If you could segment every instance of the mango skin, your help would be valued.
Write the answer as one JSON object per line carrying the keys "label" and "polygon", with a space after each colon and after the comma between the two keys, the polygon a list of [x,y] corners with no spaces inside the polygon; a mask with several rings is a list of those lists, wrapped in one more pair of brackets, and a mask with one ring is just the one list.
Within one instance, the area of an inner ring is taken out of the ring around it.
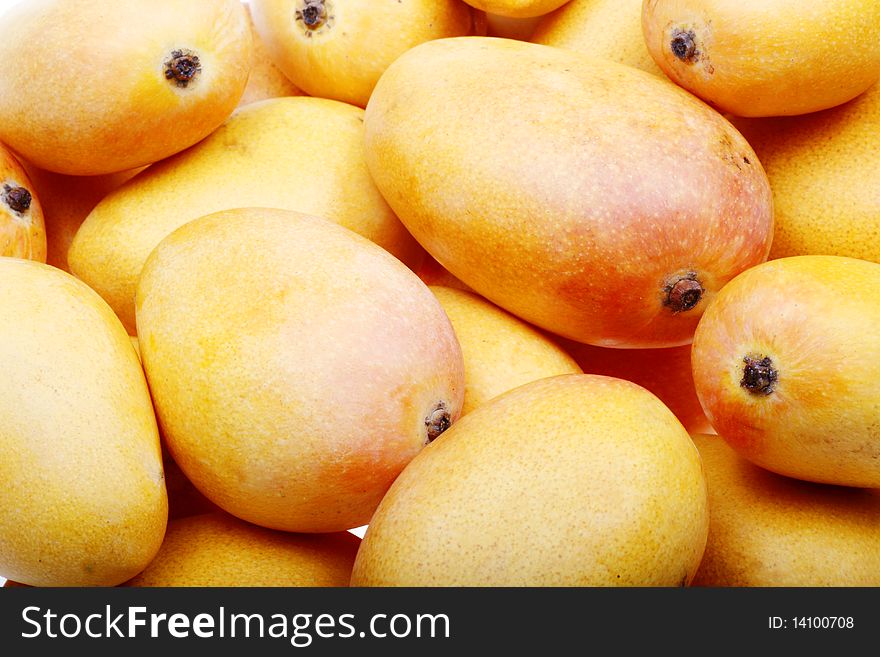
{"label": "mango skin", "polygon": [[120,584],[141,571],[156,553],[163,538],[167,516],[167,500],[156,420],[143,373],[125,330],[101,298],[76,278],[49,266],[25,260],[0,258],[0,352],[5,372],[0,381],[0,421],[3,456],[0,467],[0,573],[13,580],[35,586],[103,586]]}
{"label": "mango skin", "polygon": [[151,167],[103,199],[83,222],[67,254],[72,272],[100,293],[117,313],[129,331],[134,332],[134,293],[144,262],[161,239],[189,221],[214,212],[237,207],[271,207],[297,211],[328,218],[372,240],[408,264],[417,265],[423,253],[376,189],[364,162],[362,109],[326,99],[298,97],[264,100],[239,109],[221,128],[193,148]]}
{"label": "mango skin", "polygon": [[268,47],[259,36],[253,23],[251,4],[245,4],[253,45],[253,56],[251,69],[246,88],[238,104],[238,107],[270,98],[305,95],[303,91],[293,84],[272,61]]}
{"label": "mango skin", "polygon": [[[365,114],[367,164],[380,191],[412,234],[442,266],[487,299],[534,325],[580,342],[629,348],[674,346],[688,343],[702,311],[717,289],[742,270],[766,260],[772,237],[772,199],[767,179],[751,147],[722,116],[672,84],[635,69],[546,46],[501,39],[467,37],[432,41],[410,50],[387,69],[375,90]],[[664,305],[670,283],[693,271],[704,289],[702,299],[688,311],[676,312]]]}
{"label": "mango skin", "polygon": [[[779,474],[814,482],[861,487],[880,487],[880,339],[880,264],[834,256],[802,256],[771,261],[741,274],[718,294],[697,328],[693,344],[692,361],[696,392],[712,425],[737,452],[754,463]],[[744,388],[745,358],[769,359],[778,376],[769,393]]]}
{"label": "mango skin", "polygon": [[464,0],[471,6],[489,13],[512,18],[527,18],[541,16],[563,5],[567,0]]}
{"label": "mango skin", "polygon": [[[239,0],[170,0],[159,3],[149,0],[39,0],[19,3],[0,17],[0,61],[14,62],[0,79],[0,139],[37,167],[70,175],[96,175],[128,170],[163,159],[194,144],[215,130],[233,111],[246,86],[251,60],[251,40],[244,9]],[[166,64],[181,48],[198,55],[200,70],[185,88],[166,78]]]}
{"label": "mango skin", "polygon": [[835,108],[803,116],[760,119],[735,119],[735,123],[755,149],[764,165],[771,183],[776,211],[776,227],[770,259],[802,255],[838,255],[880,262],[880,200],[876,192],[880,184],[880,84],[875,84],[866,92],[850,102]]}
{"label": "mango skin", "polygon": [[665,75],[656,64],[646,48],[642,32],[641,16],[642,0],[571,0],[558,9],[543,17],[536,27],[531,37],[532,42],[561,48],[635,67],[665,79]]}
{"label": "mango skin", "polygon": [[347,587],[360,539],[348,533],[309,535],[284,533],[254,526],[219,512],[186,517],[171,522],[159,553],[146,569],[126,584],[135,587],[221,587],[238,586]]}
{"label": "mango skin", "polygon": [[270,528],[304,532],[338,531],[366,524],[391,482],[428,440],[427,420],[438,405],[445,407],[450,423],[460,415],[464,386],[462,356],[451,325],[433,295],[410,270],[379,247],[332,222],[280,209],[237,209],[214,214],[186,224],[160,243],[147,261],[137,291],[137,325],[142,358],[167,447],[184,474],[208,499],[239,518]]}
{"label": "mango skin", "polygon": [[460,0],[333,0],[324,1],[328,19],[315,29],[308,28],[303,21],[296,19],[296,12],[305,9],[305,0],[252,0],[251,9],[258,32],[265,43],[270,57],[292,82],[312,96],[334,99],[362,107],[366,105],[375,84],[384,71],[396,58],[415,45],[432,39],[473,34],[474,24],[471,9]]}
{"label": "mango skin", "polygon": [[[880,79],[880,4],[872,0],[723,0],[644,0],[642,19],[644,41],[656,63],[671,79],[724,112],[746,117],[798,115],[834,107],[854,98]],[[681,57],[675,54],[672,46],[678,40]],[[682,38],[689,39],[692,45],[688,50]]]}
{"label": "mango skin", "polygon": [[[2,144],[0,144],[0,256],[24,258],[46,263],[47,251],[47,241],[43,206],[34,185],[22,163]],[[17,189],[24,189],[31,195],[28,208],[21,209],[22,200],[8,197],[9,192]]]}
{"label": "mango skin", "polygon": [[704,548],[709,525],[705,482],[697,450],[676,418],[655,396],[635,385],[618,379],[574,374],[539,380],[510,391],[470,413],[417,456],[394,483],[374,515],[359,550],[352,575],[352,586],[684,586],[693,579]]}
{"label": "mango skin", "polygon": [[465,370],[465,391],[462,415],[466,414],[504,392],[535,380],[559,375],[581,373],[581,368],[565,351],[537,330],[475,294],[450,287],[430,286],[431,291],[441,304],[452,325],[462,350]]}
{"label": "mango skin", "polygon": [[718,436],[694,435],[693,439],[701,454],[708,483],[710,523],[707,547],[693,583],[698,586],[812,586],[880,586],[880,495],[874,491],[819,485],[779,476],[758,467],[741,458]]}
{"label": "mango skin", "polygon": [[703,411],[697,396],[693,379],[691,359],[691,345],[661,349],[613,349],[591,346],[559,338],[559,344],[570,354],[585,373],[621,378],[641,386],[654,394],[670,409],[689,432],[713,432],[711,426]]}

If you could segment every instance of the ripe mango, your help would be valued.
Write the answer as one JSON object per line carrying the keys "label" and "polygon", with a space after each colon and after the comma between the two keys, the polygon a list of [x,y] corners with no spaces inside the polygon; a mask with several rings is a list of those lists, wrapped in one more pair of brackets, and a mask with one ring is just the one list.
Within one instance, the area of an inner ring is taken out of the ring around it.
{"label": "ripe mango", "polygon": [[157,553],[164,534],[167,516],[167,501],[157,426],[144,375],[124,328],[99,296],[69,274],[43,264],[11,258],[0,258],[0,358],[5,372],[0,380],[0,509],[0,573],[19,582],[36,586],[116,585],[139,573]]}
{"label": "ripe mango", "polygon": [[539,380],[510,391],[466,415],[447,432],[421,452],[398,477],[374,515],[359,550],[352,575],[352,586],[685,586],[694,576],[705,546],[708,523],[706,486],[698,452],[675,416],[653,395],[632,383],[606,377],[574,374]]}
{"label": "ripe mango", "polygon": [[0,139],[39,168],[71,175],[94,175],[122,171],[152,163],[189,147],[215,130],[234,110],[245,88],[251,63],[251,40],[244,9],[239,0],[165,0],[159,3],[152,0],[45,0],[19,3],[0,17],[0,61],[9,63],[0,79]]}
{"label": "ripe mango", "polygon": [[474,28],[471,10],[460,0],[317,0],[251,0],[251,9],[258,32],[265,43],[271,58],[293,83],[310,95],[338,100],[364,108],[377,81],[385,69],[400,55],[417,44],[433,39],[472,34]]}
{"label": "ripe mango", "polygon": [[313,535],[284,533],[255,526],[219,512],[177,519],[170,522],[165,540],[155,558],[144,571],[128,582],[126,586],[147,587],[307,586],[312,587],[347,586],[360,540],[348,533]]}
{"label": "ripe mango", "polygon": [[104,297],[130,331],[134,331],[134,293],[145,260],[156,245],[173,230],[198,217],[225,209],[250,206],[296,210],[330,219],[367,237],[409,264],[416,264],[423,253],[374,186],[364,161],[363,110],[340,102],[306,97],[268,99],[239,109],[221,128],[193,148],[149,168],[103,199],[93,210],[78,231],[69,251],[70,270]]}
{"label": "ripe mango", "polygon": [[464,0],[473,7],[495,15],[517,18],[527,18],[541,16],[563,5],[567,0]]}
{"label": "ripe mango", "polygon": [[534,328],[475,294],[450,287],[430,286],[431,290],[448,316],[462,350],[465,372],[465,391],[462,416],[506,391],[535,380],[565,374],[582,373],[581,368],[566,352]]}
{"label": "ripe mango", "polygon": [[880,183],[880,84],[875,84],[866,92],[850,102],[835,108],[802,116],[759,119],[736,119],[736,124],[756,150],[770,179],[776,213],[776,227],[770,257],[775,258],[802,255],[839,255],[880,262],[880,198],[877,193]]}
{"label": "ripe mango", "polygon": [[239,102],[239,106],[271,98],[304,95],[302,90],[295,86],[273,63],[269,50],[257,32],[253,22],[250,4],[245,4],[253,43],[253,59],[251,69],[246,88]]}
{"label": "ripe mango", "polygon": [[642,18],[644,39],[650,54],[665,73],[683,87],[725,112],[748,117],[804,114],[836,106],[854,98],[880,79],[880,2],[868,0],[644,0]]}
{"label": "ripe mango", "polygon": [[664,74],[654,61],[646,48],[642,32],[641,16],[642,0],[571,0],[541,19],[531,37],[532,42],[562,48],[632,66],[664,78]]}
{"label": "ripe mango", "polygon": [[693,380],[690,345],[660,349],[615,349],[596,347],[562,339],[558,342],[575,360],[585,373],[621,378],[640,385],[654,394],[670,409],[689,432],[712,432],[711,428],[698,399]]}
{"label": "ripe mango", "polygon": [[186,224],[160,243],[147,260],[137,291],[137,323],[142,359],[169,451],[186,476],[209,499],[236,517],[271,528],[305,532],[337,531],[366,524],[389,485],[410,459],[460,415],[464,386],[462,355],[449,321],[428,288],[399,261],[369,241],[329,221],[284,210],[240,209],[217,213]]}
{"label": "ripe mango", "polygon": [[43,207],[32,182],[23,166],[6,147],[0,144],[0,256],[24,258],[42,262],[46,262],[47,242]]}
{"label": "ripe mango", "polygon": [[722,116],[673,84],[632,68],[541,45],[502,39],[467,37],[426,42],[402,55],[381,77],[365,113],[367,162],[377,186],[411,233],[440,264],[484,297],[532,324],[580,342],[617,347],[660,347],[687,344],[708,300],[734,275],[766,259],[773,230],[771,192],[761,165],[748,143]]}
{"label": "ripe mango", "polygon": [[693,439],[702,456],[708,484],[710,515],[709,535],[704,556],[693,583],[702,586],[879,586],[880,581],[880,496],[877,492],[808,483],[773,474],[742,459],[718,436],[694,435]]}
{"label": "ripe mango", "polygon": [[836,256],[801,256],[770,261],[741,274],[716,296],[697,328],[693,344],[692,360],[696,392],[713,426],[742,456],[775,473],[815,482],[862,487],[880,487],[880,273],[880,264]]}

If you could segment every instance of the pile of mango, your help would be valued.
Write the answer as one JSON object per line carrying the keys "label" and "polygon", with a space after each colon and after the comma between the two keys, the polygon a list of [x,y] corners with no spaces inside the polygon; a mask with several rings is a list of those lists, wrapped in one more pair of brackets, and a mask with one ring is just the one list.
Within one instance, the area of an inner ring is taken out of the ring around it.
{"label": "pile of mango", "polygon": [[[0,17],[0,162],[0,576],[29,586],[348,586],[771,586],[880,585],[880,2],[866,0],[253,0],[23,0]],[[346,530],[369,525],[363,540]]]}

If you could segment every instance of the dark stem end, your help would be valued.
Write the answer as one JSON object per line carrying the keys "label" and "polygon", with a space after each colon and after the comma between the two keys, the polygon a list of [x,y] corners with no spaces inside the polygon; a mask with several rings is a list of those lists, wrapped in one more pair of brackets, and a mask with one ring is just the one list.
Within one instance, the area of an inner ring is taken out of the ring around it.
{"label": "dark stem end", "polygon": [[425,423],[427,436],[427,443],[433,442],[437,438],[451,426],[452,418],[447,406],[445,402],[439,401],[425,419]]}
{"label": "dark stem end", "polygon": [[739,384],[751,393],[758,395],[769,395],[774,391],[776,383],[778,379],[778,372],[773,366],[772,360],[768,357],[760,355],[750,355],[743,358],[744,365],[743,370],[743,376]]}
{"label": "dark stem end", "polygon": [[169,80],[174,80],[178,87],[186,88],[191,81],[201,72],[201,66],[199,57],[191,52],[183,50],[175,50],[171,53],[171,57],[165,62],[165,78]]}
{"label": "dark stem end", "polygon": [[665,287],[666,297],[664,304],[671,309],[673,313],[687,312],[697,306],[702,298],[705,291],[702,285],[699,281],[695,272],[687,272],[685,275],[672,282]]}
{"label": "dark stem end", "polygon": [[13,187],[7,184],[3,186],[3,192],[2,196],[3,200],[12,210],[20,215],[27,211],[30,207],[33,199],[32,195],[25,187]]}
{"label": "dark stem end", "polygon": [[670,48],[674,56],[680,60],[687,63],[694,63],[698,54],[696,48],[695,37],[695,33],[691,31],[676,30],[670,42]]}

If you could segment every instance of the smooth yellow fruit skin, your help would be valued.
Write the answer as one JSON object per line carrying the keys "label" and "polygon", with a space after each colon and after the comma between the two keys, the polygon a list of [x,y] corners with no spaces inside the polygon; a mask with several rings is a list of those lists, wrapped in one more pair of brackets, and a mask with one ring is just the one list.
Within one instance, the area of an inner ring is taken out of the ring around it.
{"label": "smooth yellow fruit skin", "polygon": [[699,586],[767,587],[772,586],[880,586],[880,495],[873,491],[814,484],[776,475],[758,467],[741,458],[719,436],[693,435],[693,439],[701,454],[708,483],[710,514],[709,536],[702,562],[693,583]]}
{"label": "smooth yellow fruit skin", "polygon": [[462,416],[497,396],[526,383],[556,375],[582,373],[581,368],[564,350],[531,326],[473,293],[448,287],[429,286],[448,316],[462,350],[465,370],[465,392]]}
{"label": "smooth yellow fruit skin", "polygon": [[[802,256],[771,261],[742,273],[716,296],[697,328],[693,344],[692,361],[696,391],[711,425],[743,456],[765,468],[780,474],[814,482],[861,487],[880,487],[880,293],[880,264],[834,256]],[[745,358],[769,357],[778,377],[769,394],[744,388]]]}
{"label": "smooth yellow fruit skin", "polygon": [[252,0],[251,7],[256,27],[273,61],[293,83],[310,95],[337,100],[364,107],[379,77],[396,58],[415,45],[433,39],[472,34],[474,27],[471,9],[460,0],[327,0],[323,3],[325,18],[312,30],[296,14],[306,8],[306,0]]}
{"label": "smooth yellow fruit skin", "polygon": [[690,583],[702,556],[708,528],[706,486],[698,453],[681,424],[659,400],[641,387],[618,379],[576,374],[540,380],[512,390],[467,415],[416,457],[397,479],[373,516],[359,551],[352,576],[352,586],[676,586]]}
{"label": "smooth yellow fruit skin", "polygon": [[194,147],[148,169],[106,197],[93,210],[77,232],[68,255],[71,271],[105,298],[130,331],[134,331],[134,293],[144,263],[153,248],[173,230],[200,216],[235,207],[265,207],[293,210],[328,218],[370,239],[410,265],[419,261],[422,251],[391,210],[373,183],[364,161],[363,110],[335,101],[305,97],[268,99],[239,109],[220,129]]}
{"label": "smooth yellow fruit skin", "polygon": [[875,84],[866,92],[850,102],[835,108],[803,116],[760,119],[735,119],[735,123],[756,150],[771,182],[776,212],[776,226],[770,259],[801,255],[838,255],[880,262],[880,198],[877,193],[880,183],[880,84]]}
{"label": "smooth yellow fruit skin", "polygon": [[142,359],[169,451],[183,472],[206,497],[236,517],[271,528],[307,532],[338,531],[366,524],[390,483],[427,441],[426,421],[439,402],[445,405],[451,422],[460,415],[464,386],[462,355],[450,323],[428,288],[400,262],[363,238],[326,220],[281,210],[241,209],[217,213],[187,224],[165,239],[151,254],[137,289],[137,324]]}
{"label": "smooth yellow fruit skin", "polygon": [[[47,242],[44,206],[27,170],[4,145],[0,143],[0,256],[24,258],[46,263],[47,251]],[[24,208],[22,193],[21,189],[30,194],[28,207]]]}
{"label": "smooth yellow fruit skin", "polygon": [[501,16],[517,18],[527,18],[540,16],[556,9],[569,0],[464,0],[468,4],[477,9]]}
{"label": "smooth yellow fruit skin", "polygon": [[[670,347],[689,343],[698,319],[714,292],[738,273],[766,259],[772,237],[772,197],[766,176],[749,144],[722,116],[673,84],[633,68],[552,47],[505,39],[463,37],[437,40],[417,46],[396,60],[379,81],[365,113],[367,164],[379,189],[415,238],[447,270],[484,297],[530,323],[565,337],[595,345],[634,348]],[[686,311],[676,312],[667,305],[668,285],[691,272],[704,288],[701,298]]]}
{"label": "smooth yellow fruit skin", "polygon": [[304,92],[294,85],[275,65],[272,61],[269,50],[256,31],[253,22],[250,3],[245,5],[251,31],[253,46],[253,60],[247,85],[238,105],[241,106],[271,98],[304,95]]}
{"label": "smooth yellow fruit skin", "polygon": [[635,67],[664,78],[664,74],[654,61],[646,48],[642,33],[641,16],[642,0],[571,0],[558,9],[542,18],[531,37],[532,42],[561,48]]}
{"label": "smooth yellow fruit skin", "polygon": [[165,540],[157,556],[144,571],[126,584],[135,587],[343,587],[347,586],[360,540],[348,532],[314,535],[285,533],[254,526],[220,512],[179,518],[170,522]]}
{"label": "smooth yellow fruit skin", "polygon": [[[880,79],[880,2],[869,0],[644,0],[642,19],[644,39],[651,56],[671,79],[724,112],[747,117],[797,115],[834,107],[854,98]],[[675,54],[673,44],[678,46],[680,57]]]}
{"label": "smooth yellow fruit skin", "polygon": [[[0,61],[11,63],[0,78],[0,139],[40,168],[70,175],[96,175],[128,170],[163,159],[194,144],[217,128],[234,110],[245,88],[251,63],[252,45],[244,8],[239,0],[162,0],[125,0],[31,0],[19,3],[0,18]],[[180,49],[197,55],[201,69],[185,88],[166,78],[166,65]]]}
{"label": "smooth yellow fruit skin", "polygon": [[144,376],[125,330],[100,297],[69,274],[40,263],[0,257],[0,355],[5,373],[0,380],[0,508],[0,574],[21,583],[38,586],[117,585],[141,571],[160,548],[167,517],[167,501],[156,420]]}

